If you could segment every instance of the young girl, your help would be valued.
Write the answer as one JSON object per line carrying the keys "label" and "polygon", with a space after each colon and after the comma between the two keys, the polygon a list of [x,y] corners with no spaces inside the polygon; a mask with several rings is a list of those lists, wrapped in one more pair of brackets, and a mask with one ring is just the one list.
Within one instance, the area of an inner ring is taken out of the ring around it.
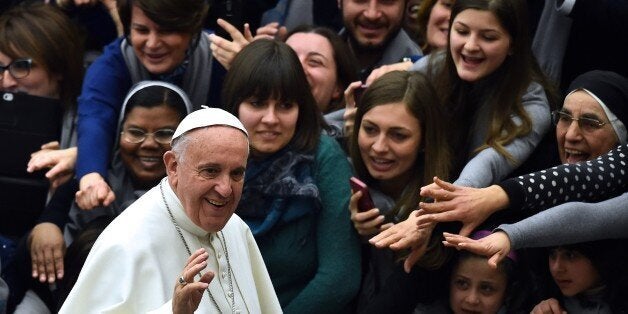
{"label": "young girl", "polygon": [[532,313],[546,313],[550,311],[561,314],[564,310],[570,313],[622,313],[628,310],[628,302],[625,297],[628,288],[625,264],[628,259],[626,251],[626,242],[622,240],[602,240],[600,241],[588,242],[550,248],[548,258],[549,270],[554,283],[553,287],[554,291],[552,298],[542,301],[533,309]]}
{"label": "young girl", "polygon": [[[506,258],[496,267],[489,266],[486,257],[465,251],[458,251],[452,265],[450,274],[448,296],[449,294],[448,304],[444,299],[429,305],[419,305],[414,314],[431,313],[512,313],[521,312],[526,293],[524,277],[517,255],[514,251],[509,252]],[[491,234],[486,230],[479,230],[472,235],[472,239],[479,239]]]}

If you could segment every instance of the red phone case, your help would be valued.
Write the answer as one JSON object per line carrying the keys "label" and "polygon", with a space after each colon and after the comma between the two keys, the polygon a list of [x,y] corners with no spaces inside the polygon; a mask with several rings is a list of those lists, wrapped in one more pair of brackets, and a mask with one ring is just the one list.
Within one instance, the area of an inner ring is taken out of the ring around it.
{"label": "red phone case", "polygon": [[351,187],[354,192],[361,191],[362,195],[358,202],[358,211],[360,212],[367,211],[375,207],[369,192],[367,185],[356,177],[350,177],[350,183]]}

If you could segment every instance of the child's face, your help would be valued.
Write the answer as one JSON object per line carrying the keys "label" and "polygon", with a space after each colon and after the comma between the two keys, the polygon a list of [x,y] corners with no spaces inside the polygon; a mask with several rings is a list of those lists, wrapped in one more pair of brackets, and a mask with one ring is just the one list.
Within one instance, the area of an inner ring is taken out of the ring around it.
{"label": "child's face", "polygon": [[485,314],[492,313],[497,313],[503,302],[504,297],[507,284],[507,276],[500,270],[489,267],[486,258],[478,257],[470,257],[462,259],[454,270],[450,285],[450,307],[454,313],[481,313]]}
{"label": "child's face", "polygon": [[549,266],[552,277],[564,296],[571,297],[583,292],[596,286],[600,279],[599,274],[589,259],[577,251],[560,248],[556,248],[551,251],[549,257]]}

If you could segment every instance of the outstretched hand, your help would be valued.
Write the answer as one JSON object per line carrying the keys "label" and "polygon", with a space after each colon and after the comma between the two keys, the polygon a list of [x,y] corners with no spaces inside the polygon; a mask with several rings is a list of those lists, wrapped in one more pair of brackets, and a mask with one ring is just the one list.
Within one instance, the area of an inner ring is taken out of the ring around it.
{"label": "outstretched hand", "polygon": [[453,247],[457,249],[463,249],[478,255],[486,256],[490,267],[497,268],[498,263],[504,259],[511,250],[511,244],[507,234],[501,231],[498,231],[478,240],[475,240],[464,236],[448,233],[444,233],[445,241],[442,242],[446,246]]}
{"label": "outstretched hand", "polygon": [[460,235],[467,236],[482,223],[492,214],[497,211],[507,207],[509,202],[508,197],[502,188],[496,185],[485,188],[475,188],[453,185],[434,176],[434,183],[421,188],[420,195],[423,197],[430,197],[436,201],[432,203],[420,202],[419,207],[426,213],[421,215],[421,222],[440,222],[459,221],[463,223],[463,227],[460,231]]}
{"label": "outstretched hand", "polygon": [[185,282],[181,283],[177,278],[173,295],[172,309],[174,314],[183,314],[194,313],[198,307],[205,291],[214,277],[214,273],[210,271],[205,272],[200,278],[198,282],[193,280],[207,265],[207,261],[209,254],[202,248],[194,252],[188,259],[180,277]]}
{"label": "outstretched hand", "polygon": [[77,157],[77,148],[75,147],[64,149],[60,149],[59,143],[56,140],[42,145],[40,150],[31,154],[31,157],[27,165],[27,172],[31,173],[39,170],[51,168],[45,175],[51,183],[52,188],[55,188],[70,180],[73,175]]}
{"label": "outstretched hand", "polygon": [[425,252],[435,225],[434,223],[419,223],[418,211],[414,210],[405,221],[400,222],[381,232],[377,235],[369,240],[371,244],[379,248],[384,248],[388,247],[393,250],[410,249],[411,252],[404,262],[404,270],[409,273],[412,268]]}
{"label": "outstretched hand", "polygon": [[111,188],[100,174],[94,172],[85,175],[80,179],[79,190],[75,195],[75,200],[80,209],[86,210],[90,210],[96,207],[103,206],[108,206],[115,200],[115,196]]}

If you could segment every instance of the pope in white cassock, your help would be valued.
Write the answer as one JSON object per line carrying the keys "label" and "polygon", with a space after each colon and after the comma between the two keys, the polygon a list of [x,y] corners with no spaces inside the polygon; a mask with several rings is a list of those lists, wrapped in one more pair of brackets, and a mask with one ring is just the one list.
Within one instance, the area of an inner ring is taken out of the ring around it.
{"label": "pope in white cassock", "polygon": [[168,176],[128,208],[105,229],[94,245],[75,285],[62,307],[59,313],[193,313],[280,313],[281,309],[266,268],[255,241],[247,225],[234,213],[241,196],[249,146],[247,132],[238,119],[225,111],[213,108],[205,108],[192,113],[181,122],[173,137],[172,150],[163,154]]}

